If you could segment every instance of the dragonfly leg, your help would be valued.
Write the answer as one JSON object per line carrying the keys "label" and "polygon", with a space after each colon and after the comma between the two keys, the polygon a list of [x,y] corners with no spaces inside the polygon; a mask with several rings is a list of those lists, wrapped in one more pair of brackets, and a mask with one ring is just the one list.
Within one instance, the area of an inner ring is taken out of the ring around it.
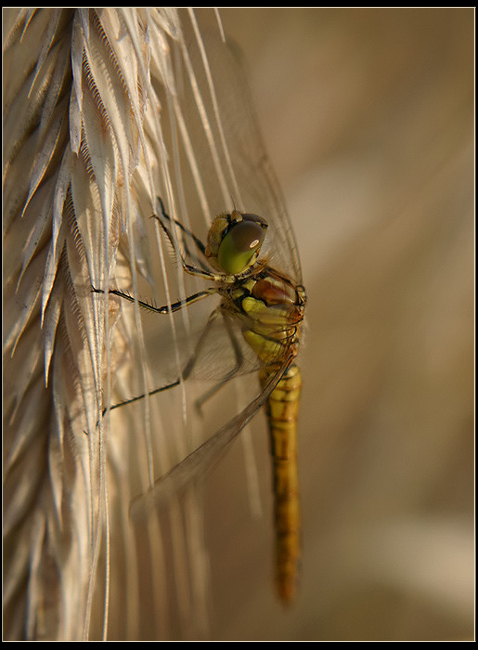
{"label": "dragonfly leg", "polygon": [[[168,384],[148,392],[113,405],[109,407],[110,411],[125,405],[131,404],[148,396],[152,396],[178,386],[182,381],[186,381],[191,374],[197,361],[201,349],[207,337],[209,325],[214,321],[220,311],[216,309],[210,313],[208,321],[192,355],[180,377]],[[197,297],[197,294],[195,294],[184,301],[179,301],[168,308],[172,311],[175,311],[174,307],[176,306],[176,310],[204,296]],[[163,308],[156,308],[146,303],[141,304],[147,308],[160,313],[168,313],[160,310]],[[122,294],[122,292],[110,291],[110,293],[114,293],[131,301],[135,300],[127,294]],[[102,413],[103,417],[108,408],[104,408]],[[199,292],[207,295],[211,292]],[[100,290],[95,290],[98,292],[105,293]]]}
{"label": "dragonfly leg", "polygon": [[[210,288],[191,295],[182,300],[179,300],[174,303],[158,307],[148,302],[140,300],[136,300],[135,297],[126,292],[112,289],[108,290],[108,293],[115,295],[130,302],[135,303],[137,302],[139,306],[154,313],[165,314],[174,312],[216,292],[215,288]],[[105,294],[104,290],[95,288],[92,284],[92,291],[95,293]]]}
{"label": "dragonfly leg", "polygon": [[176,254],[180,260],[184,271],[189,274],[204,278],[215,282],[219,282],[223,279],[222,275],[209,271],[205,262],[195,257],[196,261],[200,264],[201,268],[193,266],[187,263],[182,252],[178,250],[178,246],[170,231],[163,220],[174,223],[193,240],[201,255],[205,258],[205,246],[196,236],[187,229],[178,221],[173,219],[166,213],[162,199],[158,196],[162,219],[157,215],[152,215],[159,223],[166,234]]}
{"label": "dragonfly leg", "polygon": [[[161,307],[157,307],[147,302],[136,299],[128,293],[117,290],[110,290],[107,292],[133,303],[138,302],[139,306],[155,313],[165,314],[177,311],[191,304],[216,292],[215,288],[211,288],[191,295],[170,305],[165,305]],[[180,377],[171,383],[143,394],[113,405],[109,407],[110,411],[122,406],[132,403],[144,398],[146,395],[151,396],[172,388],[180,384],[182,378],[184,381],[190,375],[197,357],[198,344],[195,353],[188,363],[185,370]],[[104,294],[105,291],[95,288],[92,284],[92,292]],[[212,322],[217,310],[214,310],[209,318],[208,323]],[[102,412],[102,417],[108,409],[105,407]],[[199,343],[205,338],[204,332]],[[204,331],[207,332],[207,325]]]}
{"label": "dragonfly leg", "polygon": [[[167,221],[173,223],[184,233],[191,238],[199,252],[205,258],[205,247],[202,241],[197,237],[179,221],[170,217],[165,211],[164,204],[161,197],[157,197],[160,208],[162,218]],[[168,230],[158,217],[157,215],[152,215],[153,217],[158,219],[163,228],[166,232],[171,242],[172,242],[172,238]],[[200,260],[196,256],[196,260],[207,270],[207,269]],[[189,251],[187,245],[185,245],[185,248],[189,254]]]}
{"label": "dragonfly leg", "polygon": [[[168,238],[176,254],[181,262],[183,270],[187,273],[208,280],[218,283],[222,283],[233,284],[239,280],[244,279],[250,275],[254,267],[250,266],[240,273],[235,274],[217,273],[211,271],[207,263],[206,250],[203,243],[191,232],[178,221],[172,218],[165,212],[164,205],[160,197],[158,197],[161,213],[161,219],[157,214],[151,217],[157,219]],[[183,239],[182,245],[186,251],[196,262],[202,268],[188,264],[182,251],[178,248],[178,244],[165,224],[164,221],[176,224],[184,233],[191,237],[204,261],[191,254]]]}
{"label": "dragonfly leg", "polygon": [[[110,411],[115,409],[135,402],[146,397],[146,395],[151,396],[170,389],[174,387],[179,385],[181,380],[179,378],[174,381],[166,385],[143,394],[129,399],[125,401],[115,404],[109,407]],[[105,407],[102,412],[103,417],[108,409],[109,408]]]}

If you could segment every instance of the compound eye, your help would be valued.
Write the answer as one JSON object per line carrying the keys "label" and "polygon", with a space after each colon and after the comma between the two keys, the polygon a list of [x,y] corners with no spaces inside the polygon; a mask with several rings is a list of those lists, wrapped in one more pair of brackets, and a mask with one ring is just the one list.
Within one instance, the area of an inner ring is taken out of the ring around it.
{"label": "compound eye", "polygon": [[229,274],[237,274],[242,272],[255,260],[264,241],[266,224],[264,220],[254,215],[241,215],[241,220],[235,221],[226,232],[220,244],[218,251],[218,261],[220,266],[223,271]]}

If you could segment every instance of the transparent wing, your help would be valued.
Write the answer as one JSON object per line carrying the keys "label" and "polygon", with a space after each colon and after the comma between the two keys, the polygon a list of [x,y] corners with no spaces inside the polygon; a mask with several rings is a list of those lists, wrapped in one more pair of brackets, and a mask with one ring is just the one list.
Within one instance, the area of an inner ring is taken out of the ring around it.
{"label": "transparent wing", "polygon": [[[162,327],[154,332],[150,342],[161,341],[162,347],[169,338],[171,344],[165,346],[165,352],[162,357],[162,373],[168,381],[180,375],[185,382],[191,378],[219,383],[227,378],[247,374],[257,370],[262,364],[243,338],[242,325],[233,317],[228,316],[217,304],[217,297],[211,296],[201,301],[205,304],[193,304],[184,308],[189,311],[187,323],[183,322],[183,315],[179,313],[174,314],[175,330],[175,341],[171,338],[169,328],[162,323]],[[147,319],[164,319],[164,316],[152,314]]]}
{"label": "transparent wing", "polygon": [[231,419],[204,443],[191,453],[180,463],[157,481],[154,486],[148,493],[138,496],[131,504],[130,515],[136,519],[146,516],[151,510],[167,502],[169,498],[191,484],[193,480],[205,474],[219,458],[229,444],[254,416],[263,405],[280,380],[292,359],[290,355],[270,378],[263,391],[242,410],[238,415]]}
{"label": "transparent wing", "polygon": [[[212,219],[221,212],[229,212],[233,209],[261,214],[269,225],[263,252],[269,257],[271,264],[300,284],[301,272],[295,240],[283,199],[267,156],[254,112],[239,50],[229,42],[223,42],[217,29],[200,29],[204,40],[198,41],[195,31],[195,24],[187,20],[185,24],[185,43],[180,54],[184,70],[184,81],[176,99],[164,98],[165,114],[171,113],[173,123],[177,124],[177,132],[170,134],[172,149],[176,151],[176,164],[179,171],[171,195],[164,197],[167,211],[204,241]],[[187,124],[187,136],[183,133],[182,123]]]}
{"label": "transparent wing", "polygon": [[269,225],[265,247],[273,266],[286,273],[297,282],[301,282],[301,273],[295,240],[283,198],[264,147],[261,133],[252,106],[250,92],[242,63],[240,50],[232,44],[223,48],[217,37],[208,39],[208,60],[214,82],[214,89],[221,118],[219,128],[222,127],[227,148],[231,153],[231,167],[237,183],[237,197],[231,197],[239,202],[242,209],[260,214],[266,219]]}
{"label": "transparent wing", "polygon": [[[182,23],[184,38],[171,43],[173,59],[180,63],[175,90],[167,92],[158,86],[157,92],[161,107],[161,131],[168,154],[168,170],[172,171],[158,187],[158,194],[163,199],[166,212],[172,220],[172,256],[165,256],[164,266],[158,271],[155,300],[158,305],[186,299],[189,295],[205,289],[205,279],[185,274],[179,261],[178,250],[195,266],[200,266],[201,252],[196,240],[205,243],[211,222],[217,214],[235,209],[261,214],[269,225],[263,250],[269,264],[297,282],[302,279],[294,237],[286,210],[266,154],[251,103],[249,91],[238,52],[222,41],[217,28],[210,30],[201,26],[202,37],[198,37],[194,16],[189,13]],[[242,334],[243,325],[231,319],[232,339],[221,317],[210,322],[210,316],[220,301],[213,296],[172,314],[162,316],[148,315],[145,320],[146,349],[158,350],[158,362],[150,360],[155,384],[142,388],[153,388],[175,380],[189,363],[202,336],[201,350],[185,383],[173,391],[189,391],[194,378],[209,380],[213,383],[198,391],[206,394],[235,369],[240,348],[241,363],[230,384],[240,384],[240,376],[260,366],[259,362],[245,343]],[[243,382],[248,406],[238,412],[237,401],[224,398],[221,405],[228,413],[225,425],[211,420],[206,436],[220,441],[221,448],[240,431],[268,397],[255,380]],[[157,220],[151,219],[149,225],[156,228],[156,237],[164,249],[166,239]],[[211,447],[201,448],[199,466],[207,465],[207,456],[216,443],[211,443]],[[194,411],[188,414],[189,421],[198,419]],[[164,69],[161,73],[166,78],[170,72]]]}

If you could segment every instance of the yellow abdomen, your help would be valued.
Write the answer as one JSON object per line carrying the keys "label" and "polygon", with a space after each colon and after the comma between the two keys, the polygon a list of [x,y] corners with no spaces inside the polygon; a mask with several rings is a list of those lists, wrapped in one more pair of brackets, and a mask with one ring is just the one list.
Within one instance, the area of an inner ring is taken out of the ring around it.
{"label": "yellow abdomen", "polygon": [[[271,453],[273,462],[274,513],[276,536],[276,553],[275,568],[277,588],[280,598],[285,602],[292,602],[296,591],[300,553],[300,527],[299,494],[297,462],[297,419],[301,382],[301,376],[297,366],[292,365],[286,372],[268,399],[266,406],[268,417],[270,435]],[[260,381],[263,386],[267,383],[268,377],[276,371],[276,367],[266,367],[260,371]]]}

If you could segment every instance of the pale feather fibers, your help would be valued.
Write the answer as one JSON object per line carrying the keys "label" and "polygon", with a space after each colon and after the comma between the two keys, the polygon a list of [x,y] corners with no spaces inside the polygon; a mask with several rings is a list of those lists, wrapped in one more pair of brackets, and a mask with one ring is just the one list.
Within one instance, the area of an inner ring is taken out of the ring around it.
{"label": "pale feather fibers", "polygon": [[[168,97],[175,97],[170,45],[183,39],[175,10],[135,9],[32,9],[8,9],[4,14],[4,437],[4,638],[75,640],[106,635],[110,592],[120,610],[125,638],[138,635],[137,545],[126,522],[131,493],[130,466],[124,459],[128,448],[120,431],[109,430],[109,417],[101,418],[103,404],[112,403],[111,374],[119,367],[135,326],[141,331],[137,305],[130,323],[112,332],[118,313],[118,303],[91,293],[91,285],[106,287],[119,277],[137,295],[138,274],[150,277],[144,224],[153,212],[158,191],[171,194],[171,183],[159,118],[162,109],[151,78]],[[152,469],[147,460],[139,473],[151,480]],[[120,549],[112,560],[111,541]],[[115,513],[111,502],[124,504]],[[141,367],[141,343],[136,361]]]}

